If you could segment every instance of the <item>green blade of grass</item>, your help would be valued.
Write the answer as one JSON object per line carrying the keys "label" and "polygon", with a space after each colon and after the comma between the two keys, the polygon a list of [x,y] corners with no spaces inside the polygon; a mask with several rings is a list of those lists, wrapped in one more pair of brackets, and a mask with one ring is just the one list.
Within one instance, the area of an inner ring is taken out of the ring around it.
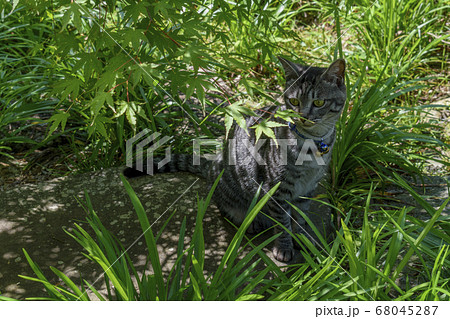
{"label": "green blade of grass", "polygon": [[222,259],[219,265],[217,270],[214,275],[211,284],[212,286],[216,286],[219,281],[222,277],[223,270],[227,264],[230,260],[231,255],[237,251],[247,229],[250,225],[253,220],[263,207],[266,203],[272,196],[279,187],[280,183],[277,183],[273,188],[266,193],[263,197],[255,206],[246,217],[239,228],[237,232],[233,238]]}
{"label": "green blade of grass", "polygon": [[[180,288],[181,271],[182,271],[181,261],[184,255],[183,253],[186,227],[186,215],[183,219],[180,230],[180,234],[177,247],[177,259],[173,267],[170,272],[168,277],[167,282],[170,283],[170,287],[168,291],[168,300],[172,300],[172,296],[179,292]],[[175,273],[173,280],[171,282],[171,278],[173,273]]]}
{"label": "green blade of grass", "polygon": [[[411,247],[400,262],[391,278],[394,280],[399,276],[401,272],[408,262],[415,250],[415,247],[419,247],[424,237],[428,234],[438,218],[441,214],[443,210],[447,205],[450,200],[450,198],[447,198],[438,210],[436,210],[434,214],[425,227],[419,235],[415,240],[412,247]],[[399,225],[390,217],[391,221],[398,227],[399,231],[403,232]]]}
{"label": "green blade of grass", "polygon": [[[43,283],[50,296],[54,296],[54,297],[59,299],[60,300],[68,300],[51,284],[50,284],[46,277],[43,274],[39,267],[33,261],[24,248],[22,250],[29,264],[34,272],[37,276],[38,278],[37,280]],[[31,280],[35,280],[34,278],[26,277],[27,279]]]}
{"label": "green blade of grass", "polygon": [[89,301],[89,297],[79,289],[77,285],[69,278],[63,273],[57,269],[53,267],[49,268],[70,288],[71,288],[74,293],[72,296],[77,300]]}
{"label": "green blade of grass", "polygon": [[131,200],[138,217],[144,236],[149,254],[150,260],[152,265],[156,280],[158,289],[158,295],[161,300],[165,300],[167,296],[163,277],[162,268],[160,262],[159,254],[157,248],[155,239],[149,222],[144,208],[135,193],[131,186],[124,176],[120,174],[120,177]]}

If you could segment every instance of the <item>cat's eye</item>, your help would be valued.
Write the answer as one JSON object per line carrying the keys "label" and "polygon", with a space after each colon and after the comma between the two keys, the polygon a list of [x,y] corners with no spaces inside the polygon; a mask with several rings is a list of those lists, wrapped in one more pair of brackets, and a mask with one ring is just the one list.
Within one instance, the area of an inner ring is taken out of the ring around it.
{"label": "cat's eye", "polygon": [[320,107],[324,105],[325,101],[323,100],[314,100],[313,103],[316,107]]}
{"label": "cat's eye", "polygon": [[295,98],[290,98],[289,101],[293,106],[298,106],[299,104],[299,100]]}

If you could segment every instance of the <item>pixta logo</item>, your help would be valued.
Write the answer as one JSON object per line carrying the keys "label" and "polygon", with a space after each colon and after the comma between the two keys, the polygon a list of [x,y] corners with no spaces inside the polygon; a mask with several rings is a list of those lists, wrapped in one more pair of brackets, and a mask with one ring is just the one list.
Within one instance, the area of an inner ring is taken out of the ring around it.
{"label": "pixta logo", "polygon": [[[248,139],[239,140],[229,139],[226,144],[227,152],[223,153],[225,149],[221,141],[212,139],[200,139],[198,138],[193,140],[193,148],[192,165],[196,166],[201,164],[200,158],[203,157],[208,160],[213,161],[218,158],[227,158],[226,164],[231,165],[247,165],[254,161],[259,165],[263,166],[267,165],[264,155],[259,152],[267,143],[272,147],[276,146],[276,151],[279,158],[279,165],[288,165],[288,154],[298,153],[294,165],[304,165],[305,162],[311,162],[315,161],[320,166],[325,165],[325,161],[322,157],[324,153],[319,152],[315,141],[311,139],[305,139],[300,146],[297,139],[282,139],[272,140],[260,139],[255,143]],[[157,156],[158,162],[154,164],[153,152],[172,139],[157,132],[151,134],[150,129],[145,129],[126,141],[126,166],[134,168],[140,172],[144,172],[149,175],[153,175],[156,168],[158,170],[171,161],[171,149],[170,145],[165,145],[165,154],[164,158]],[[201,148],[209,147],[212,146],[216,148],[212,153],[201,152]]]}
{"label": "pixta logo", "polygon": [[[155,164],[159,169],[171,161],[171,149],[168,145],[165,150],[165,157],[157,163],[152,162],[154,161],[153,155],[154,151],[170,140],[170,137],[165,136],[159,137],[163,134],[156,132],[150,135],[150,129],[145,129],[126,141],[126,166],[134,168],[139,171],[144,172],[144,158],[146,158],[145,173],[153,176]],[[132,156],[134,152],[135,156]]]}

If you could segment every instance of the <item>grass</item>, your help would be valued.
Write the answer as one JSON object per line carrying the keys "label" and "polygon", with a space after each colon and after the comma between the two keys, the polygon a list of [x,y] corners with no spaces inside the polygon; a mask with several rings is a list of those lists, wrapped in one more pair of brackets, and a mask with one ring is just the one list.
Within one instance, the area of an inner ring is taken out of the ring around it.
{"label": "grass", "polygon": [[[104,271],[104,282],[107,288],[107,295],[103,296],[87,281],[83,279],[80,287],[56,268],[50,268],[64,283],[66,287],[59,287],[51,284],[45,277],[38,266],[33,262],[28,253],[24,251],[25,256],[38,278],[20,277],[43,283],[49,295],[49,298],[33,298],[29,299],[64,300],[89,300],[93,297],[102,300],[242,300],[254,300],[263,298],[268,287],[264,287],[265,276],[271,271],[279,276],[286,277],[261,250],[278,236],[273,236],[256,247],[252,243],[253,250],[241,259],[238,259],[245,232],[256,215],[280,185],[277,185],[252,206],[247,217],[230,243],[215,273],[211,275],[204,275],[205,247],[203,235],[203,218],[219,179],[215,183],[206,199],[198,200],[198,210],[195,228],[190,245],[184,246],[186,227],[186,217],[182,222],[177,251],[177,258],[168,276],[163,275],[156,241],[164,230],[164,226],[155,237],[153,233],[144,208],[126,179],[120,177],[132,202],[143,232],[148,251],[152,274],[138,273],[132,261],[123,247],[103,225],[94,211],[88,195],[86,194],[88,213],[87,220],[94,237],[76,223],[74,233],[67,233],[84,248],[86,257],[98,264]],[[262,271],[254,269],[262,259],[269,267]],[[260,258],[249,266],[249,261],[259,254]]]}
{"label": "grass", "polygon": [[[229,10],[211,11],[206,3],[198,3],[199,10],[186,19],[198,19],[202,29],[197,33],[167,33],[175,27],[165,16],[160,16],[155,30],[148,29],[154,40],[147,43],[119,42],[126,51],[134,52],[138,46],[142,66],[130,65],[130,59],[122,50],[110,51],[103,49],[104,42],[111,39],[99,38],[98,42],[81,36],[97,30],[77,14],[104,16],[108,32],[122,32],[122,23],[147,23],[143,15],[134,22],[107,15],[109,8],[94,8],[72,5],[73,17],[65,17],[66,6],[60,3],[48,8],[43,4],[28,8],[17,6],[3,22],[3,38],[18,42],[0,50],[5,55],[3,84],[5,95],[2,99],[3,105],[10,105],[0,124],[0,130],[9,137],[2,142],[4,149],[24,138],[19,132],[6,132],[10,121],[27,117],[13,107],[26,103],[34,113],[46,110],[51,116],[47,123],[49,135],[37,148],[43,148],[57,136],[62,135],[69,142],[62,146],[66,155],[66,164],[72,170],[86,171],[118,164],[123,160],[124,141],[139,130],[148,127],[167,136],[176,136],[172,145],[176,151],[184,151],[194,137],[204,136],[212,139],[224,127],[210,120],[217,112],[218,106],[205,98],[205,93],[238,103],[244,98],[256,103],[273,101],[279,90],[274,88],[276,84],[283,81],[275,55],[281,54],[305,63],[321,65],[340,55],[348,60],[348,81],[365,90],[394,76],[393,89],[396,85],[426,76],[417,87],[393,102],[411,110],[409,121],[420,121],[425,110],[416,108],[417,94],[429,95],[427,82],[434,81],[444,88],[448,34],[448,19],[445,13],[448,7],[444,1],[431,2],[399,0],[387,0],[373,3],[365,2],[351,5],[332,1],[309,1],[301,6],[285,1],[272,2],[263,7],[251,1],[228,5]],[[26,9],[37,10],[42,17],[38,18],[22,15]],[[154,81],[142,77],[151,62]],[[186,103],[181,93],[199,100],[201,105]],[[172,18],[182,24],[186,22],[183,15]],[[100,65],[90,57],[96,54],[97,60],[110,62]],[[24,83],[32,82],[36,89],[30,90]],[[230,118],[239,121],[239,111]],[[37,32],[29,32],[28,25],[32,25]],[[13,83],[20,83],[21,90],[16,89]],[[441,94],[437,89],[432,98]],[[42,12],[49,12],[50,20]],[[41,108],[37,98],[43,99]],[[116,78],[109,86],[105,83]],[[172,9],[166,15],[177,12]],[[205,59],[197,60],[203,54]],[[78,49],[84,45],[86,50]]]}
{"label": "grass", "polygon": [[[384,80],[379,79],[374,85],[367,89],[362,89],[360,85],[365,74],[362,69],[360,77],[354,85],[348,88],[352,103],[348,104],[341,117],[338,126],[337,140],[333,154],[333,159],[331,171],[332,178],[329,188],[330,194],[334,199],[336,205],[343,204],[350,208],[358,198],[365,197],[372,183],[376,182],[382,186],[395,171],[404,172],[414,176],[420,176],[421,172],[417,164],[439,154],[441,149],[448,149],[448,145],[433,135],[433,131],[438,131],[439,127],[432,123],[424,121],[420,123],[410,119],[416,117],[415,111],[419,112],[425,108],[421,106],[406,107],[397,105],[396,100],[404,95],[421,87],[419,83],[420,79],[398,84],[395,76]],[[436,158],[436,162],[448,163],[448,159],[444,157],[440,160]],[[427,144],[428,154],[422,154],[421,149]]]}
{"label": "grass", "polygon": [[[143,232],[149,256],[145,270],[151,265],[152,272],[138,272],[127,252],[115,238],[103,225],[93,209],[88,195],[86,195],[89,231],[76,224],[72,233],[67,232],[85,251],[85,256],[99,265],[104,271],[103,281],[107,289],[107,293],[100,293],[92,284],[81,278],[78,285],[55,267],[50,268],[60,279],[63,284],[55,285],[48,281],[38,266],[24,250],[25,256],[37,277],[20,277],[42,283],[46,289],[49,297],[29,298],[29,300],[162,300],[310,300],[450,300],[449,281],[449,216],[442,216],[442,212],[448,203],[448,198],[437,211],[428,205],[414,190],[410,189],[411,193],[432,217],[425,223],[408,216],[409,209],[372,211],[370,207],[372,191],[368,195],[363,215],[364,220],[361,229],[351,229],[351,214],[347,215],[333,242],[329,243],[321,237],[319,232],[311,222],[306,220],[319,237],[320,245],[314,245],[304,234],[296,239],[303,248],[304,264],[289,265],[284,272],[261,250],[278,236],[272,236],[257,246],[250,241],[244,240],[246,230],[256,215],[277,189],[278,184],[258,201],[256,196],[247,216],[230,243],[215,272],[204,274],[205,246],[203,235],[203,219],[219,178],[206,198],[199,200],[196,224],[190,243],[185,247],[186,219],[182,221],[177,250],[177,258],[168,275],[162,271],[160,258],[157,248],[157,240],[164,231],[164,226],[155,237],[152,230],[144,208],[126,179],[121,177],[124,186],[132,202]],[[413,286],[407,273],[411,270],[420,269],[423,274]],[[250,253],[241,254],[246,245],[251,245]],[[399,183],[405,183],[398,175]],[[1,296],[0,300],[11,300]]]}
{"label": "grass", "polygon": [[49,99],[42,99],[49,88],[49,83],[47,71],[51,63],[48,59],[40,53],[39,46],[45,43],[51,32],[50,25],[40,24],[31,25],[16,15],[0,22],[0,36],[1,40],[0,49],[0,156],[11,158],[11,146],[24,143],[31,144],[36,142],[22,134],[31,126],[44,123],[35,115],[52,112],[56,103]]}
{"label": "grass", "polygon": [[[241,259],[237,258],[245,237],[245,226],[240,228],[215,274],[203,275],[204,249],[202,221],[211,197],[198,201],[197,223],[192,241],[184,247],[185,226],[183,222],[177,249],[178,259],[168,277],[162,273],[155,242],[159,236],[146,231],[149,224],[139,200],[124,179],[124,185],[132,200],[145,236],[153,273],[140,275],[121,246],[101,223],[89,204],[88,220],[91,231],[78,227],[71,235],[106,272],[107,296],[102,296],[84,280],[79,287],[55,268],[51,269],[67,284],[65,288],[56,287],[47,281],[27,254],[38,281],[46,285],[50,299],[65,300],[100,298],[123,300],[392,300],[449,300],[449,217],[442,214],[448,199],[436,210],[401,178],[408,175],[420,178],[429,160],[444,164],[441,174],[449,174],[449,140],[442,133],[442,122],[429,120],[429,112],[446,107],[432,103],[448,96],[442,88],[448,86],[449,6],[445,1],[382,0],[357,2],[307,1],[303,6],[287,1],[272,1],[264,7],[252,1],[233,3],[223,2],[219,10],[210,10],[209,1],[197,1],[197,10],[182,16],[174,7],[156,13],[154,23],[149,28],[146,15],[124,18],[126,9],[119,7],[75,8],[69,19],[63,18],[68,9],[64,4],[28,9],[50,13],[46,15],[24,15],[26,7],[18,7],[0,23],[0,65],[0,156],[13,157],[17,142],[43,149],[56,136],[65,136],[70,143],[60,146],[70,170],[87,171],[123,163],[124,141],[140,129],[148,127],[173,138],[173,149],[182,152],[189,149],[193,138],[203,136],[211,138],[226,130],[214,117],[230,116],[224,122],[239,121],[243,111],[231,108],[223,113],[204,93],[221,97],[235,105],[273,102],[283,80],[276,58],[280,54],[308,64],[325,65],[338,56],[347,59],[348,103],[338,126],[338,139],[334,148],[330,182],[326,184],[327,198],[341,220],[335,229],[336,237],[330,244],[322,238],[318,248],[305,237],[298,238],[306,261],[282,271],[257,247]],[[410,194],[429,215],[424,221],[411,214],[411,207],[389,208],[373,204],[373,199],[383,199],[385,184],[397,184]],[[89,13],[103,17],[107,31],[117,35],[121,45],[140,58],[141,67],[152,72],[152,80],[111,42],[87,22]],[[49,133],[46,140],[38,144],[26,137],[25,131],[34,125],[47,125]],[[125,42],[124,29],[143,30],[147,39]],[[200,21],[197,29],[184,29],[178,26],[190,21]],[[193,96],[200,104],[185,103],[185,96]],[[256,214],[262,202],[255,203],[251,215]],[[265,264],[263,273],[256,270],[257,263]],[[45,122],[36,117],[38,113],[50,118]],[[90,54],[97,56],[89,65]]]}

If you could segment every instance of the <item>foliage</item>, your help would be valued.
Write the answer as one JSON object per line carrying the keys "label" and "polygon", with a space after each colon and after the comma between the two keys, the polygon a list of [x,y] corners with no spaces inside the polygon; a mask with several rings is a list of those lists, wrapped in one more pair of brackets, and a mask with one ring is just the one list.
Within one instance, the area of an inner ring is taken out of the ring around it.
{"label": "foliage", "polygon": [[[150,123],[154,130],[169,131],[172,124],[179,125],[184,116],[205,134],[211,136],[210,131],[187,102],[191,96],[195,96],[205,108],[205,91],[224,91],[218,81],[218,77],[224,77],[223,71],[242,72],[274,58],[272,46],[282,37],[296,37],[295,33],[283,28],[289,21],[290,15],[288,1],[262,6],[250,1],[244,1],[234,4],[224,1],[181,1],[135,2],[110,1],[96,5],[90,1],[67,3],[67,1],[41,2],[24,2],[26,7],[17,7],[12,15],[18,15],[25,10],[33,10],[39,18],[28,18],[30,22],[37,19],[52,25],[57,30],[52,37],[61,77],[54,82],[52,94],[58,98],[58,109],[50,119],[49,135],[58,127],[63,130],[69,117],[83,121],[88,136],[101,136],[122,146],[124,138],[115,140],[115,136],[123,137],[119,133],[130,127],[135,133],[139,122],[145,126]],[[252,91],[265,91],[244,76],[241,82]],[[217,47],[228,48],[224,51],[216,51]]]}
{"label": "foliage", "polygon": [[[350,215],[344,220],[335,240],[330,244],[320,236],[320,243],[313,243],[304,234],[299,238],[302,247],[307,248],[302,252],[306,262],[300,267],[294,266],[290,285],[283,285],[268,300],[364,300],[368,301],[379,300],[450,300],[449,273],[448,249],[449,237],[448,227],[449,217],[440,215],[450,200],[445,201],[437,211],[423,201],[419,201],[432,216],[426,224],[408,216],[409,209],[371,211],[370,204],[372,192],[369,192],[363,215],[363,224],[360,230],[352,228]],[[421,198],[418,194],[411,190],[414,197]],[[422,273],[417,275],[417,269],[421,269]],[[400,276],[405,280],[398,280]],[[412,286],[411,282],[417,284]]]}
{"label": "foliage", "polygon": [[[75,2],[59,1],[4,1],[2,28],[5,39],[16,38],[17,45],[3,47],[4,82],[6,97],[2,97],[2,103],[12,116],[1,119],[0,131],[6,132],[6,127],[13,118],[27,118],[17,103],[28,105],[36,114],[47,110],[48,135],[42,146],[59,134],[65,134],[71,142],[67,153],[82,154],[72,163],[83,169],[92,166],[117,164],[124,153],[124,141],[138,131],[148,127],[167,136],[174,136],[174,151],[185,151],[193,137],[204,136],[211,138],[224,128],[213,117],[224,117],[227,134],[233,122],[243,125],[244,116],[265,102],[278,102],[271,90],[282,75],[276,63],[276,55],[294,56],[295,60],[308,63],[346,56],[349,64],[349,82],[364,88],[370,87],[372,78],[395,77],[395,81],[416,78],[408,72],[420,66],[441,61],[437,52],[445,59],[445,47],[441,44],[446,38],[445,3],[426,3],[403,0],[390,0],[369,4],[365,2],[312,1],[302,5],[289,1],[274,1],[261,4],[250,0],[234,3],[222,0],[135,2],[115,1],[99,2],[88,0]],[[320,38],[314,32],[322,22],[329,34],[336,45],[327,47],[307,41]],[[258,132],[272,138],[273,121],[257,125]],[[19,141],[20,130],[2,144]],[[220,106],[210,100],[212,96],[225,100]],[[13,89],[12,83],[21,83],[21,90]],[[330,22],[335,24],[335,32],[325,25]],[[309,24],[300,17],[314,17]],[[25,11],[35,13],[23,15]]]}
{"label": "foliage", "polygon": [[[352,12],[350,19],[354,24],[358,34],[363,41],[364,54],[361,58],[369,61],[368,65],[374,68],[374,74],[380,74],[385,66],[395,74],[401,74],[426,63],[439,62],[439,53],[443,48],[443,42],[450,36],[446,31],[446,14],[450,8],[447,4],[438,5],[424,1],[387,0],[374,3],[363,0],[360,4],[367,9],[363,15]],[[446,53],[441,52],[443,59]]]}
{"label": "foliage", "polygon": [[[140,276],[121,246],[100,222],[90,206],[88,221],[96,239],[80,227],[71,235],[106,272],[107,299],[134,300],[254,299],[287,300],[449,300],[448,271],[449,219],[440,214],[448,201],[438,210],[432,208],[396,173],[421,174],[426,159],[448,164],[449,146],[441,141],[440,127],[427,118],[428,111],[442,107],[430,103],[443,96],[439,87],[448,85],[448,3],[442,1],[385,0],[381,1],[270,1],[266,2],[213,0],[139,1],[9,1],[0,1],[0,155],[13,157],[12,148],[18,143],[33,144],[35,149],[62,135],[70,141],[63,151],[73,155],[68,164],[84,171],[123,163],[124,141],[145,127],[173,138],[173,151],[186,153],[193,138],[227,134],[234,123],[243,126],[245,118],[266,103],[278,103],[282,73],[275,56],[282,55],[304,64],[325,65],[335,58],[344,57],[347,62],[348,103],[338,126],[338,139],[334,147],[330,182],[327,187],[331,205],[343,218],[331,245],[320,237],[319,248],[304,237],[298,238],[306,263],[290,266],[288,277],[257,247],[242,260],[237,259],[245,228],[241,227],[216,273],[208,277],[203,274],[204,247],[201,222],[212,193],[204,201],[200,200],[194,237],[189,246],[184,246],[185,225],[181,230],[177,261],[168,279],[163,277],[155,244],[156,239],[150,231],[145,233],[153,273]],[[380,189],[386,182],[395,183],[408,191],[429,214],[431,219],[424,221],[409,215],[409,208],[385,210],[373,207],[369,199],[383,195]],[[58,270],[52,269],[66,284],[66,288],[55,287],[44,278],[41,271],[25,253],[40,282],[45,285],[51,299],[66,300],[89,299],[86,290],[103,299],[85,280],[78,286]],[[25,135],[26,130],[35,125],[45,125],[48,137],[37,144]],[[144,231],[148,225],[142,206],[128,184],[124,181]],[[254,128],[259,136],[273,137],[274,122],[263,121]],[[415,270],[421,274],[421,281],[410,287],[411,276],[400,284],[399,276]],[[263,272],[256,272],[256,263],[245,265],[256,254],[267,265]],[[288,120],[292,113],[274,115]],[[255,204],[252,217],[262,202]]]}
{"label": "foliage", "polygon": [[[102,295],[87,280],[81,280],[80,287],[57,268],[50,267],[65,285],[53,285],[24,250],[24,254],[38,278],[20,277],[42,283],[50,297],[29,299],[67,300],[169,300],[324,300],[450,300],[448,276],[450,234],[448,230],[449,217],[441,214],[449,199],[436,211],[411,190],[413,194],[430,214],[431,218],[427,223],[406,217],[408,209],[404,208],[396,211],[370,211],[371,191],[367,199],[364,214],[364,222],[361,230],[350,230],[350,214],[344,221],[336,239],[330,244],[322,237],[317,229],[298,208],[293,207],[304,216],[318,237],[320,242],[313,243],[303,234],[296,239],[301,248],[306,263],[288,266],[288,272],[283,272],[261,249],[276,239],[276,234],[257,246],[244,239],[245,232],[252,220],[279,186],[273,188],[258,201],[256,196],[247,216],[228,247],[215,273],[204,275],[205,245],[203,237],[203,218],[212,196],[217,180],[206,199],[198,201],[198,210],[195,229],[189,246],[185,248],[186,219],[183,220],[177,249],[177,259],[168,276],[163,275],[156,242],[164,228],[154,237],[144,208],[126,179],[122,177],[122,181],[133,204],[143,232],[147,246],[152,274],[138,273],[126,250],[103,225],[94,211],[87,194],[88,223],[96,237],[93,237],[79,225],[69,235],[86,250],[85,256],[100,265],[104,272],[103,279],[107,288],[107,295]],[[420,266],[422,271],[420,284],[410,287],[408,275],[405,283],[400,284],[395,280],[407,270],[412,271]],[[253,249],[243,257],[241,251],[248,243]],[[257,267],[261,262],[265,264],[262,271]],[[0,300],[11,300],[1,296]]]}
{"label": "foliage", "polygon": [[[50,99],[43,99],[49,89],[48,69],[52,63],[42,54],[41,50],[47,51],[44,46],[52,32],[51,25],[43,23],[32,24],[23,16],[13,15],[5,19],[0,20],[0,139],[0,155],[12,157],[9,153],[11,144],[22,143],[33,143],[35,142],[22,134],[32,125],[42,124],[42,120],[35,115],[49,113],[53,112],[56,102]],[[45,55],[50,54],[45,51]]]}
{"label": "foliage", "polygon": [[[219,179],[215,183],[206,199],[198,201],[198,211],[195,229],[189,246],[185,248],[186,218],[183,219],[177,250],[177,259],[167,279],[163,274],[156,242],[164,228],[155,237],[153,233],[144,208],[126,179],[122,176],[122,181],[133,204],[143,232],[147,246],[152,273],[139,275],[125,249],[121,245],[103,225],[93,209],[88,195],[86,194],[88,213],[87,222],[95,234],[95,239],[80,226],[76,224],[73,233],[66,232],[86,250],[86,257],[100,265],[104,272],[104,279],[108,292],[106,298],[110,300],[242,300],[262,299],[265,288],[256,288],[264,281],[264,277],[271,271],[280,276],[284,276],[282,272],[261,250],[278,236],[273,236],[265,241],[240,260],[237,259],[242,248],[241,244],[246,230],[256,215],[280,185],[277,185],[266,194],[257,203],[255,198],[254,205],[249,210],[248,215],[231,242],[220,263],[216,272],[211,276],[205,276],[203,269],[205,260],[205,247],[203,235],[203,218]],[[38,278],[21,277],[43,283],[50,298],[36,298],[55,300],[89,300],[94,296],[102,301],[106,299],[85,279],[80,287],[60,271],[51,266],[51,270],[66,284],[65,288],[55,286],[48,281],[38,266],[33,261],[25,250],[25,255]],[[262,260],[270,266],[261,272],[254,269]],[[257,254],[261,257],[248,267],[248,262]]]}
{"label": "foliage", "polygon": [[[432,123],[423,121],[417,122],[410,119],[416,117],[416,112],[423,112],[429,105],[406,107],[397,104],[395,100],[412,91],[420,88],[419,79],[398,84],[397,77],[393,76],[385,80],[379,80],[369,88],[365,90],[360,88],[365,74],[362,69],[360,76],[355,84],[348,89],[348,93],[353,103],[345,109],[338,125],[337,138],[333,155],[330,189],[330,194],[334,199],[335,203],[341,203],[349,209],[357,201],[365,198],[371,183],[376,182],[383,186],[383,182],[396,171],[408,172],[414,176],[422,174],[415,163],[420,163],[435,154],[439,154],[438,146],[448,150],[449,146],[433,136],[432,131],[438,131],[439,127]],[[425,143],[428,149],[428,154],[424,154],[420,151]],[[441,162],[446,163],[445,158]]]}

